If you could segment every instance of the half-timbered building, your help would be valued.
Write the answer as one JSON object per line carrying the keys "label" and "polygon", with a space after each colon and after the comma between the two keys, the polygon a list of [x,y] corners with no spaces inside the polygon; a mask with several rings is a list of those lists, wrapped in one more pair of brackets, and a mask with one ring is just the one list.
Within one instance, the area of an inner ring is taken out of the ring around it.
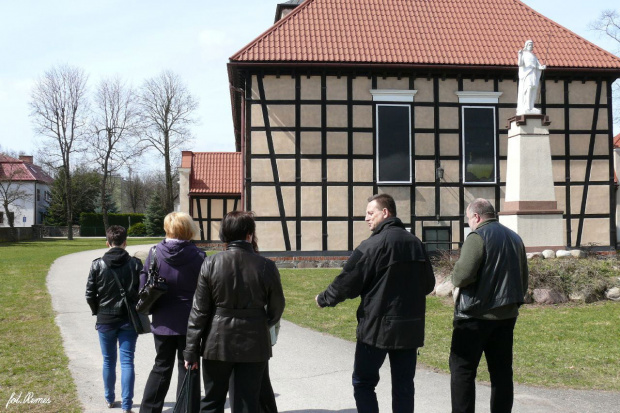
{"label": "half-timbered building", "polygon": [[180,201],[179,210],[190,214],[200,229],[200,233],[195,239],[210,242],[219,242],[219,232],[221,221],[225,214],[240,208],[241,194],[242,171],[241,152],[199,152],[183,151],[181,166],[179,170]]}
{"label": "half-timbered building", "polygon": [[464,218],[466,205],[476,197],[489,198],[500,212],[504,203],[507,148],[507,120],[515,115],[517,87],[517,53],[528,39],[533,39],[538,58],[548,67],[541,82],[539,106],[549,118],[552,162],[557,205],[563,211],[565,246],[578,247],[593,244],[608,247],[616,243],[616,197],[614,184],[611,86],[620,75],[620,59],[534,11],[518,0],[309,0],[285,3],[283,18],[232,57],[228,66],[237,151],[242,152],[242,208],[255,211],[262,251],[350,251],[369,235],[364,218],[367,197],[383,191],[395,196],[400,219],[432,249],[456,248],[468,232]]}

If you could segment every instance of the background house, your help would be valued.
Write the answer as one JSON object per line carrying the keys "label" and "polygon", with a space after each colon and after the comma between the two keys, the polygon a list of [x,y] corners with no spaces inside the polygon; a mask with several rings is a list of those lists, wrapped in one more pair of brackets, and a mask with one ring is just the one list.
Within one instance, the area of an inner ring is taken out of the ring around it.
{"label": "background house", "polygon": [[221,220],[226,213],[240,208],[241,194],[241,179],[242,175],[241,152],[200,152],[182,151],[182,164],[179,170],[180,178],[179,182],[180,186],[180,211],[189,213],[198,224],[200,229],[200,235],[197,239],[204,241],[219,241],[219,231]]}
{"label": "background house", "polygon": [[565,246],[576,247],[593,244],[608,247],[616,243],[616,194],[613,177],[611,84],[620,76],[620,59],[564,28],[516,0],[411,1],[371,0],[305,0],[230,59],[229,73],[236,144],[243,157],[243,208],[256,211],[261,250],[294,251],[350,251],[369,235],[364,219],[366,200],[373,193],[388,192],[396,198],[399,216],[411,230],[435,248],[455,248],[469,232],[464,221],[466,205],[477,196],[489,199],[500,212],[503,208],[506,170],[507,120],[515,114],[517,85],[517,53],[528,39],[533,39],[538,57],[547,64],[538,105],[551,120],[550,135],[555,190],[559,209],[564,210]]}
{"label": "background house", "polygon": [[[14,227],[29,227],[36,224],[42,224],[43,220],[51,199],[51,186],[53,179],[43,171],[41,167],[34,164],[32,156],[19,156],[19,159],[0,154],[0,198],[0,227],[9,227],[9,222],[2,205],[6,191],[13,193],[19,191],[21,195],[9,205],[10,213],[14,214]],[[10,193],[8,198],[12,199]]]}

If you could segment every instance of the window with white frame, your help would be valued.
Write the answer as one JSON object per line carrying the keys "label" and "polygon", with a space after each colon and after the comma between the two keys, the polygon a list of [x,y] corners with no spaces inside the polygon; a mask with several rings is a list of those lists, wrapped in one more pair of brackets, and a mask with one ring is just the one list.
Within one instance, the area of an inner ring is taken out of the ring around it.
{"label": "window with white frame", "polygon": [[411,108],[409,105],[387,104],[377,104],[377,119],[377,181],[380,183],[411,183],[411,116]]}
{"label": "window with white frame", "polygon": [[376,104],[376,146],[377,182],[381,184],[399,183],[412,183],[411,142],[412,138],[411,125],[411,104],[414,100],[417,90],[372,89],[371,93],[375,102],[381,102]]}
{"label": "window with white frame", "polygon": [[496,183],[496,138],[495,107],[485,106],[462,106],[462,115],[463,163],[463,171],[464,183]]}

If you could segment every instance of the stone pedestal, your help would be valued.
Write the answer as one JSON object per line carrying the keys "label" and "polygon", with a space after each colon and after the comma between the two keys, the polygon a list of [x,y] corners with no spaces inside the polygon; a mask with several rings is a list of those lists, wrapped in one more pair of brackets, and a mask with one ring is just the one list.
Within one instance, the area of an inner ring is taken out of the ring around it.
{"label": "stone pedestal", "polygon": [[509,119],[506,182],[506,193],[504,207],[499,216],[499,221],[519,234],[523,240],[528,251],[540,251],[544,249],[563,249],[565,244],[563,211],[557,209],[553,179],[548,126],[550,123],[546,115],[523,115]]}

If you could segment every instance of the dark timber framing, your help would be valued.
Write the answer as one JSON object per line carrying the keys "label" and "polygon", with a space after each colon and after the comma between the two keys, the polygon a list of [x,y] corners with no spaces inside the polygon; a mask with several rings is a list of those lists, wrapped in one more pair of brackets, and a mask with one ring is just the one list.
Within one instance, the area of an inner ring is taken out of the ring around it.
{"label": "dark timber framing", "polygon": [[[240,196],[230,195],[190,195],[190,215],[198,225],[200,232],[200,241],[219,241],[219,234],[213,234],[211,228],[212,222],[220,222],[227,212],[239,209]],[[222,208],[221,213],[214,217],[214,213],[212,203],[215,200],[222,201]],[[207,210],[203,212],[202,201],[206,201]]]}
{"label": "dark timber framing", "polygon": [[[354,237],[355,222],[364,220],[364,215],[354,215],[361,207],[354,204],[355,187],[370,187],[375,194],[380,188],[388,192],[390,187],[408,187],[410,212],[404,219],[414,234],[425,226],[447,225],[459,231],[449,235],[463,239],[466,225],[464,219],[467,193],[476,192],[478,188],[489,188],[498,211],[505,186],[501,168],[507,157],[501,153],[501,143],[507,136],[506,120],[501,118],[506,109],[514,110],[516,103],[483,104],[495,108],[495,143],[497,154],[495,161],[496,183],[463,184],[462,106],[475,106],[479,104],[440,101],[442,81],[455,78],[458,91],[471,90],[463,82],[478,81],[493,82],[489,89],[499,93],[501,83],[510,83],[517,89],[516,74],[504,72],[492,73],[472,70],[459,73],[439,70],[421,73],[406,70],[374,72],[370,70],[309,68],[305,69],[250,69],[243,72],[246,104],[245,130],[246,142],[245,194],[246,208],[252,209],[252,187],[270,186],[275,187],[279,216],[267,217],[257,215],[257,221],[280,222],[286,251],[303,251],[302,222],[320,222],[320,245],[326,251],[329,245],[328,222],[346,222],[347,233],[345,244],[349,251],[356,247]],[[564,201],[567,246],[582,247],[585,219],[598,219],[609,220],[610,244],[615,246],[615,200],[613,186],[611,87],[614,77],[576,72],[549,72],[542,83],[541,94],[541,108],[545,114],[552,109],[563,110],[564,119],[562,124],[552,118],[550,134],[564,137],[563,154],[553,155],[551,160],[563,162],[565,179],[554,182],[555,186],[565,188]],[[370,87],[377,90],[378,78],[408,78],[408,88],[414,90],[418,81],[431,81],[433,101],[419,101],[416,96],[410,106],[412,184],[377,184],[376,143],[376,100],[354,100],[355,79],[370,79]],[[294,99],[267,99],[263,76],[291,76],[295,86]],[[589,189],[602,186],[609,187],[609,213],[586,213]],[[307,186],[320,187],[321,197],[320,216],[302,216],[302,188]],[[596,82],[596,100],[592,103],[570,103],[571,83],[580,81]],[[271,126],[268,107],[289,105],[295,109],[293,126]],[[328,194],[331,187],[341,187],[347,194],[346,208],[336,216],[329,216]],[[250,174],[253,159],[270,159],[274,182],[255,181]],[[278,131],[290,133],[295,139],[294,153],[276,153],[272,133]],[[346,182],[332,182],[328,180],[328,161],[332,158],[347,161]],[[320,182],[304,182],[302,178],[302,163],[304,159],[320,159]],[[328,103],[346,106],[346,126],[327,125]],[[320,105],[321,123],[311,126],[301,126],[302,105]],[[316,77],[320,79],[320,98],[302,99],[302,77]],[[328,153],[328,137],[333,132],[344,132],[346,137],[347,154]],[[425,188],[431,189],[434,196],[434,214],[419,214],[418,191]],[[346,84],[346,96],[339,100],[328,100],[328,76],[338,77]],[[445,162],[458,162],[458,181],[450,182],[439,179],[434,171]],[[591,129],[570,127],[574,109],[592,109]],[[302,152],[301,138],[304,132],[320,133],[320,151],[312,154]],[[354,182],[354,161],[372,160],[372,180]],[[453,188],[459,203],[453,213],[442,215],[442,192],[443,188]],[[373,137],[372,151],[364,154],[354,153],[355,133],[370,133]],[[281,181],[278,175],[278,159],[294,159],[295,181]],[[354,107],[371,106],[372,120],[367,128],[355,124]],[[269,153],[259,154],[252,153],[252,132],[265,132]],[[434,153],[427,155],[418,154],[416,143],[418,134],[432,135]],[[608,161],[610,179],[590,181],[595,161]],[[421,161],[434,161],[433,180],[420,182],[416,165]],[[416,127],[417,108],[431,108],[434,118],[431,127]],[[442,135],[458,135],[458,155],[442,153]],[[441,119],[441,108],[458,108],[458,128],[445,128],[447,119]],[[578,153],[570,146],[576,135],[590,135],[587,153]],[[292,212],[285,209],[282,189],[294,186],[295,207]],[[583,177],[571,176],[572,161],[586,161],[586,171]],[[609,151],[601,154],[595,152],[596,142],[602,134],[609,137]],[[252,105],[260,105],[264,126],[252,126]],[[571,209],[571,192],[583,188],[579,211]],[[551,81],[563,86],[554,93],[563,94],[550,101],[548,95]],[[257,80],[258,100],[252,97],[252,75]],[[295,229],[295,239],[291,244],[288,228],[291,223]],[[605,125],[599,122],[600,113],[607,111],[608,119]],[[601,103],[601,94],[605,89],[608,101]]]}

